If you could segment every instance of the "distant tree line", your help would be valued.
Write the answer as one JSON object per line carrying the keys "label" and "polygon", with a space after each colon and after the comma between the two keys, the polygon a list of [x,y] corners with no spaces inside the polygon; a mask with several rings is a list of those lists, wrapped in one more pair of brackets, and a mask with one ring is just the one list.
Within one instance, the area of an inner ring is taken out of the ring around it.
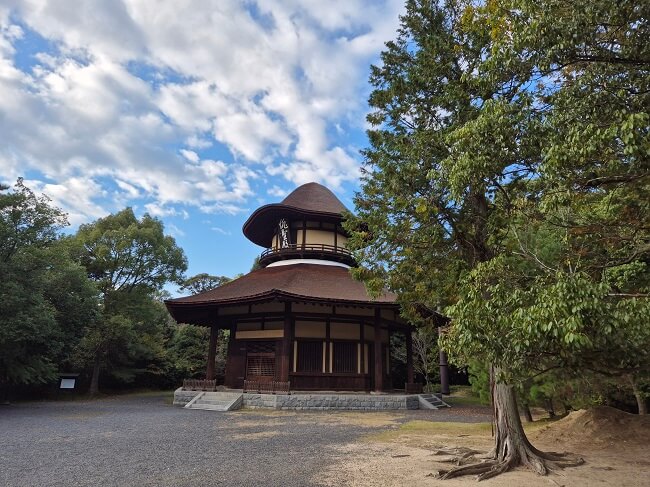
{"label": "distant tree line", "polygon": [[[0,393],[5,401],[11,389],[26,385],[53,384],[61,372],[79,372],[90,393],[95,395],[103,382],[113,388],[136,387],[172,387],[183,378],[203,375],[206,367],[209,332],[206,328],[174,323],[161,300],[168,296],[164,286],[173,284],[190,293],[206,291],[227,282],[230,278],[202,274],[186,279],[187,260],[184,253],[171,236],[165,235],[162,222],[146,214],[138,220],[130,208],[81,226],[74,235],[64,236],[60,231],[68,224],[66,215],[45,196],[38,196],[19,179],[13,188],[0,186]],[[217,371],[225,366],[225,340],[221,340],[217,361]]]}

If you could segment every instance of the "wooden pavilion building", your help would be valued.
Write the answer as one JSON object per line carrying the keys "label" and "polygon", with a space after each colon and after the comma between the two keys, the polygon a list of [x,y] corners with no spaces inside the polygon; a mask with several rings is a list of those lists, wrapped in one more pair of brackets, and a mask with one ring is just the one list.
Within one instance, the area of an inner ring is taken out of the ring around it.
{"label": "wooden pavilion building", "polygon": [[213,379],[218,329],[230,330],[224,385],[234,389],[243,388],[245,380],[290,382],[292,390],[353,391],[381,391],[406,387],[404,383],[392,385],[390,371],[390,335],[397,333],[405,335],[407,384],[413,383],[411,326],[401,318],[395,294],[387,292],[375,299],[368,295],[363,283],[353,280],[348,269],[357,264],[346,247],[347,235],[341,224],[345,207],[330,190],[317,183],[308,183],[296,189],[281,202],[259,207],[243,225],[244,236],[264,249],[259,260],[261,268],[212,290],[191,296],[168,300],[164,302],[175,321],[211,327],[206,379]]}

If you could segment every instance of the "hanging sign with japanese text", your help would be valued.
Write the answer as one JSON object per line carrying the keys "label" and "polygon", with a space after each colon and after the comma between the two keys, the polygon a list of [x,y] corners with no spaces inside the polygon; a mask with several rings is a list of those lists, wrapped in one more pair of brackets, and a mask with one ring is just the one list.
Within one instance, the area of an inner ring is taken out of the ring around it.
{"label": "hanging sign with japanese text", "polygon": [[284,219],[280,219],[278,226],[278,232],[279,248],[289,248],[290,246],[289,226],[287,220],[283,218]]}

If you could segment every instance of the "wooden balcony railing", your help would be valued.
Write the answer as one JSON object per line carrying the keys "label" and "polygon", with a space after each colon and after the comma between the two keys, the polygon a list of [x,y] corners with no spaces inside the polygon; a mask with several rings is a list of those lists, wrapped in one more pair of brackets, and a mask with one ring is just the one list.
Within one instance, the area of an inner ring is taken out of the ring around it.
{"label": "wooden balcony railing", "polygon": [[353,266],[355,262],[351,252],[344,247],[325,244],[292,244],[287,247],[266,249],[260,256],[260,264],[265,265],[275,261],[293,258],[323,258],[340,262]]}

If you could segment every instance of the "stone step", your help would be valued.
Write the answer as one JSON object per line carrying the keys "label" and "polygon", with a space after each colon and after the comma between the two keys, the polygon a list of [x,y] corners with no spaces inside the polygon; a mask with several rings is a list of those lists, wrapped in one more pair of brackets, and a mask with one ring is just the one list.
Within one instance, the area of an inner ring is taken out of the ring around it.
{"label": "stone step", "polygon": [[229,410],[228,405],[220,405],[200,404],[196,404],[196,403],[192,405],[190,409],[205,410],[220,411],[224,411],[224,412]]}
{"label": "stone step", "polygon": [[243,397],[242,393],[202,392],[191,401],[185,405],[185,408],[190,409],[200,409],[218,411],[227,411],[240,408],[242,403]]}
{"label": "stone step", "polygon": [[440,399],[437,395],[429,394],[422,394],[417,396],[418,397],[421,408],[426,409],[438,409],[441,407],[450,407],[449,405]]}
{"label": "stone step", "polygon": [[227,396],[216,396],[204,395],[199,399],[201,400],[214,401],[227,402],[231,402],[238,399],[240,397],[239,395]]}

